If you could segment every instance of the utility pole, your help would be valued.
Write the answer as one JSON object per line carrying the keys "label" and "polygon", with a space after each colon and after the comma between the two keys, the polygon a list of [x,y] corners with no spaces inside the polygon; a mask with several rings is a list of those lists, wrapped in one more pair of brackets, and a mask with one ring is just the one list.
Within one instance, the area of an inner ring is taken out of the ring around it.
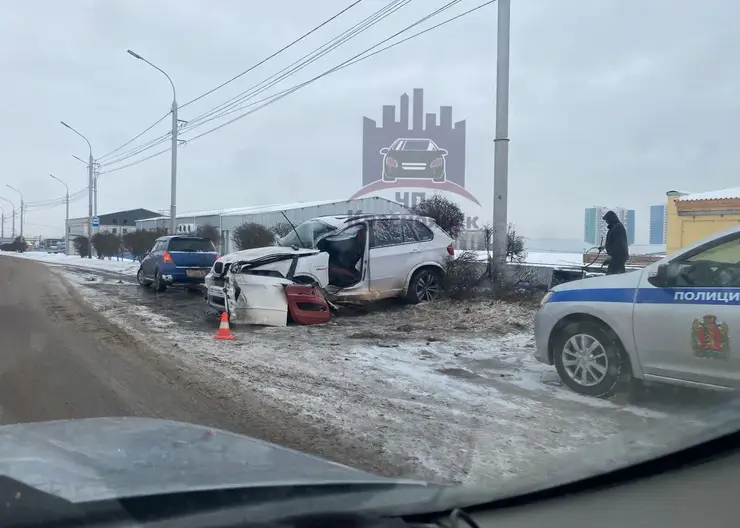
{"label": "utility pole", "polygon": [[171,194],[170,217],[170,234],[175,234],[177,221],[176,212],[176,197],[177,175],[177,162],[178,140],[178,105],[173,91],[172,113],[171,150]]}
{"label": "utility pole", "polygon": [[494,148],[494,157],[493,244],[493,257],[500,273],[504,272],[506,259],[507,237],[508,171],[508,154],[509,148],[508,125],[509,95],[510,23],[510,0],[497,0],[497,69],[496,92],[496,114]]}
{"label": "utility pole", "polygon": [[24,240],[23,236],[24,218],[24,199],[22,193],[17,189],[11,186],[6,184],[6,188],[7,187],[14,191],[18,193],[21,199],[20,208],[20,236],[22,242]]}
{"label": "utility pole", "polygon": [[179,127],[178,114],[178,107],[175,86],[170,76],[163,70],[136,53],[129,49],[127,53],[133,57],[146,63],[164,75],[170,83],[173,93],[173,99],[171,109],[172,119],[171,142],[171,195],[169,231],[170,234],[175,234],[177,221],[176,214],[176,194],[177,172],[178,125]]}
{"label": "utility pole", "polygon": [[0,239],[4,239],[4,222],[5,218],[4,211],[0,206]]}
{"label": "utility pole", "polygon": [[89,148],[88,167],[88,189],[89,193],[88,222],[88,258],[92,260],[92,246],[93,224],[93,193],[94,189],[93,170],[94,161],[93,157],[91,144],[87,138],[78,131],[61,120],[61,124],[85,140]]}
{"label": "utility pole", "polygon": [[69,229],[68,225],[69,221],[69,190],[67,184],[60,179],[56,177],[52,174],[50,174],[51,177],[64,185],[66,190],[65,199],[66,206],[65,219],[64,233],[65,247],[65,255],[69,255],[69,246],[68,233]]}
{"label": "utility pole", "polygon": [[99,175],[98,164],[94,164],[93,171],[93,175],[94,197],[94,210],[93,214],[96,218],[98,215],[98,179]]}
{"label": "utility pole", "polygon": [[0,196],[0,200],[2,200],[10,204],[12,208],[12,225],[11,236],[14,241],[15,237],[15,220],[16,212],[14,204],[9,200],[5,198],[1,197]]}

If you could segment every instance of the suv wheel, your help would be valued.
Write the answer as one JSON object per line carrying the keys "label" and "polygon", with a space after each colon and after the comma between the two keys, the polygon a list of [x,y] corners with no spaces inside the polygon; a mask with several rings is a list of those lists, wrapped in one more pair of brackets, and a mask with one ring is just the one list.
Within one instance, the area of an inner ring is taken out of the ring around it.
{"label": "suv wheel", "polygon": [[558,373],[563,382],[574,392],[593,397],[608,397],[616,392],[620,381],[630,381],[629,368],[626,359],[626,355],[618,341],[602,326],[592,322],[585,321],[568,324],[555,339],[553,358]]}
{"label": "suv wheel", "polygon": [[412,304],[417,304],[421,302],[429,302],[437,299],[441,291],[441,275],[438,271],[428,268],[424,268],[415,272],[410,281],[406,295],[406,300]]}

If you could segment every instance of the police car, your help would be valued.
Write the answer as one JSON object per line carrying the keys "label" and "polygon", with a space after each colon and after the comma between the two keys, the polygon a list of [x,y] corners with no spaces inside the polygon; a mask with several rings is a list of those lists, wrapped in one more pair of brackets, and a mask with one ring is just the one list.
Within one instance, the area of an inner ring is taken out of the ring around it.
{"label": "police car", "polygon": [[554,287],[545,296],[535,319],[536,357],[540,362],[555,366],[563,383],[576,392],[595,397],[607,397],[636,380],[669,383],[715,389],[736,389],[740,387],[740,225],[701,240],[642,269],[622,274],[583,279]]}

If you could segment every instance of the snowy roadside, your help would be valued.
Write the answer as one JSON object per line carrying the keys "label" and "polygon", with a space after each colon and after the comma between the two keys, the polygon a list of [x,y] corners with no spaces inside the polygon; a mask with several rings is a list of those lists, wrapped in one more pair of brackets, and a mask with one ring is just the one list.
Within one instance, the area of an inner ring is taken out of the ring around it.
{"label": "snowy roadside", "polygon": [[544,467],[557,468],[559,456],[581,450],[626,431],[638,431],[668,417],[664,412],[581,397],[566,389],[541,383],[543,375],[551,375],[553,369],[533,359],[532,310],[504,303],[437,303],[410,307],[398,305],[362,315],[337,317],[330,324],[312,327],[259,328],[235,327],[236,342],[214,342],[212,333],[188,328],[146,307],[125,302],[99,290],[78,275],[59,270],[102,315],[163,353],[177,356],[197,372],[214,372],[224,381],[220,388],[236,398],[244,390],[255,391],[270,401],[317,423],[328,423],[342,431],[351,442],[362,443],[390,459],[401,457],[417,469],[412,477],[445,482],[499,483],[505,478],[542,472]]}
{"label": "snowy roadside", "polygon": [[85,269],[109,271],[131,276],[135,276],[139,266],[139,262],[128,260],[88,259],[75,255],[54,254],[38,251],[31,251],[23,253],[1,251],[0,255],[27,259],[46,263],[51,265],[68,266]]}

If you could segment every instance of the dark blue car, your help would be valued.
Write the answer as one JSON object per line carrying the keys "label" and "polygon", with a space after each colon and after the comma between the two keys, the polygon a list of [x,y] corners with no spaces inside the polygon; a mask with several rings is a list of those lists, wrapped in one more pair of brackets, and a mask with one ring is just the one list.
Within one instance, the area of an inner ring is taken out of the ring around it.
{"label": "dark blue car", "polygon": [[169,285],[196,286],[203,283],[205,277],[219,256],[212,242],[208,238],[189,236],[175,236],[163,236],[156,240],[152,248],[142,261],[137,276],[138,282],[143,286],[153,285],[154,289],[159,292],[164,292]]}

